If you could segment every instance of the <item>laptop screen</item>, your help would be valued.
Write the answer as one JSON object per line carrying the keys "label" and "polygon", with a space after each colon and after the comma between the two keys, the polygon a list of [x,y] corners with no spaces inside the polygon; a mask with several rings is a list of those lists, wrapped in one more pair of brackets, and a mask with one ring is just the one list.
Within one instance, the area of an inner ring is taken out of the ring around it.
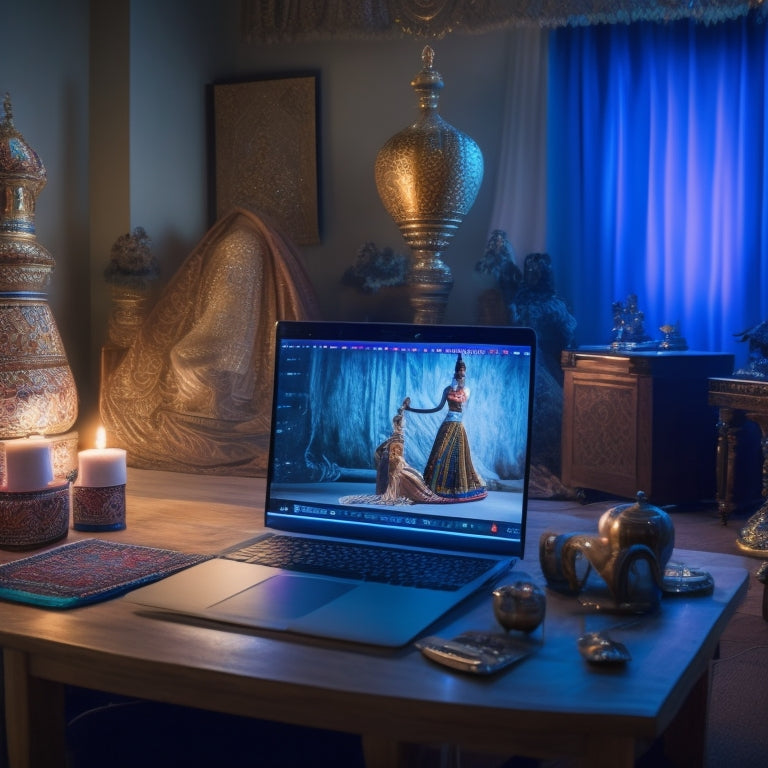
{"label": "laptop screen", "polygon": [[272,528],[464,551],[493,552],[522,558],[524,548],[531,431],[535,338],[531,328],[318,322],[279,322],[276,327],[276,354],[270,454],[267,483],[266,525]]}

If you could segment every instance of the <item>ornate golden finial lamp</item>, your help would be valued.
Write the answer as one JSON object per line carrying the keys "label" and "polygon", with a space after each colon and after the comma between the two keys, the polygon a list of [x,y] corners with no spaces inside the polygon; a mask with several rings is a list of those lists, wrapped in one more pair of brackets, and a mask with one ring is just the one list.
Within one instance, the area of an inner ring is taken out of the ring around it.
{"label": "ornate golden finial lamp", "polygon": [[[10,97],[7,93],[4,100],[4,116],[0,123],[0,407],[2,414],[0,425],[0,441],[37,435],[54,438],[54,469],[60,462],[65,473],[76,466],[76,435],[65,435],[77,418],[77,391],[55,320],[47,300],[47,289],[55,260],[36,240],[34,218],[36,198],[46,182],[46,171],[39,157],[14,127]],[[62,436],[64,458],[57,460],[56,436]]]}
{"label": "ornate golden finial lamp", "polygon": [[392,137],[378,153],[375,165],[375,177],[378,191],[385,207],[394,220],[412,251],[412,262],[408,279],[410,299],[416,323],[438,323],[442,320],[453,283],[451,269],[441,258],[456,231],[475,201],[483,176],[483,155],[475,141],[447,123],[438,113],[439,92],[443,87],[442,77],[433,67],[434,51],[427,45],[422,52],[423,67],[411,83],[418,97],[420,113],[416,122]]}

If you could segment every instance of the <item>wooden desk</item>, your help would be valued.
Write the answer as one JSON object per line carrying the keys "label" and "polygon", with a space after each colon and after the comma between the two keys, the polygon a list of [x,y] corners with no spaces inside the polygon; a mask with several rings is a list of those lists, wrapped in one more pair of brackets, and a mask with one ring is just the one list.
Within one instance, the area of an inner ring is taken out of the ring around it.
{"label": "wooden desk", "polygon": [[[679,746],[688,766],[703,758],[708,669],[721,633],[746,588],[747,574],[731,557],[696,553],[689,561],[710,567],[717,584],[713,597],[664,600],[663,610],[613,634],[628,645],[634,659],[624,668],[594,671],[580,659],[575,640],[582,631],[610,626],[627,618],[589,612],[574,599],[548,593],[544,647],[534,656],[493,678],[479,679],[433,665],[411,646],[393,651],[301,638],[147,614],[121,599],[63,612],[7,603],[0,604],[0,641],[5,657],[6,711],[11,768],[63,764],[63,685],[72,685],[223,712],[362,734],[368,762],[372,767],[394,765],[407,754],[406,744],[457,744],[468,749],[544,757],[575,756],[592,768],[627,768],[634,764],[635,750],[668,730],[670,751]],[[120,540],[211,553],[259,531],[263,481],[244,478],[205,478],[150,471],[129,470],[127,530],[107,535]],[[565,533],[584,528],[576,518],[546,512],[546,502],[532,503],[525,560],[516,569],[543,584],[538,566],[538,539],[546,528]],[[489,597],[483,594],[449,616],[434,630],[449,637],[465,629],[496,630]],[[3,552],[0,559],[8,560],[18,555]]]}
{"label": "wooden desk", "polygon": [[642,490],[653,504],[689,503],[711,498],[715,490],[715,444],[714,411],[707,401],[707,377],[725,375],[733,371],[733,355],[689,351],[671,352],[610,352],[597,348],[583,347],[562,352],[561,363],[564,373],[562,444],[562,480],[566,485],[632,498]]}

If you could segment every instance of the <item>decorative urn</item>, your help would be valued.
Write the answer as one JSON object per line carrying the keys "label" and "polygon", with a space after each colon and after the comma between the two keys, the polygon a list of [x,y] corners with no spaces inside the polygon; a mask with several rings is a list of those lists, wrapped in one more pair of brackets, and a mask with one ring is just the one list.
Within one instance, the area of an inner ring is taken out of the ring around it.
{"label": "decorative urn", "polygon": [[34,217],[37,195],[46,183],[46,171],[39,157],[14,127],[10,98],[7,93],[4,100],[4,116],[0,123],[0,284],[0,379],[3,417],[0,440],[22,437],[37,433],[55,435],[65,432],[74,424],[77,416],[77,391],[55,320],[47,300],[47,290],[54,264],[52,256],[36,239]]}
{"label": "decorative urn", "polygon": [[416,323],[438,323],[442,320],[453,283],[451,270],[442,257],[463,219],[474,203],[482,181],[484,169],[482,152],[474,140],[446,122],[438,112],[439,93],[444,84],[441,75],[433,68],[434,50],[427,45],[422,52],[423,68],[411,82],[419,100],[419,117],[413,124],[391,137],[378,153],[375,164],[375,179],[379,195],[386,209],[399,228],[412,253],[412,260],[408,278],[410,299]]}

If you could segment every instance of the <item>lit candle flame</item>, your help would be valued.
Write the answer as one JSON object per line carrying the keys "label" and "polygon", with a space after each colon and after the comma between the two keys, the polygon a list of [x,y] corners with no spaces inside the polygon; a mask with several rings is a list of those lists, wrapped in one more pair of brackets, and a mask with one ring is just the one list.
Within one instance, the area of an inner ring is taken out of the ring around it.
{"label": "lit candle flame", "polygon": [[96,434],[96,449],[102,449],[106,448],[106,432],[104,426],[98,426]]}

